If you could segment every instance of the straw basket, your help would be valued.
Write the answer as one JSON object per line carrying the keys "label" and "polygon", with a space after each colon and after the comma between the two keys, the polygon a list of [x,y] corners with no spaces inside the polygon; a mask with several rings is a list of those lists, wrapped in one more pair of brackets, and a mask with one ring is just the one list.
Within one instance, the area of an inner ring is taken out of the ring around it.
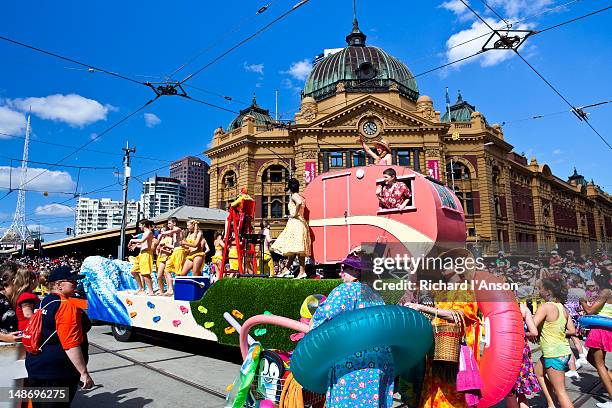
{"label": "straw basket", "polygon": [[434,325],[434,355],[433,359],[436,361],[459,362],[460,349],[460,342],[463,332],[462,324],[458,323],[462,320],[459,313],[453,311],[453,318],[456,323],[443,323]]}

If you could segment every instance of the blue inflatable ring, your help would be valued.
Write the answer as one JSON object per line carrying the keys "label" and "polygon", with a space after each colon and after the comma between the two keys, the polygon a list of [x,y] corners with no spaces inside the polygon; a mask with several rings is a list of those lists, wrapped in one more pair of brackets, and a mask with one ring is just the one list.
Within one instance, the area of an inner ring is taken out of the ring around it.
{"label": "blue inflatable ring", "polygon": [[598,315],[590,315],[586,316],[581,316],[578,320],[581,327],[590,328],[596,328],[607,329],[612,330],[612,318],[607,317]]}
{"label": "blue inflatable ring", "polygon": [[329,368],[356,352],[376,346],[389,346],[392,350],[396,376],[403,374],[418,363],[430,349],[433,343],[433,333],[430,321],[417,311],[397,305],[383,305],[349,311],[331,319],[308,333],[298,344],[291,358],[291,370],[297,382],[308,390],[319,393],[326,393]]}

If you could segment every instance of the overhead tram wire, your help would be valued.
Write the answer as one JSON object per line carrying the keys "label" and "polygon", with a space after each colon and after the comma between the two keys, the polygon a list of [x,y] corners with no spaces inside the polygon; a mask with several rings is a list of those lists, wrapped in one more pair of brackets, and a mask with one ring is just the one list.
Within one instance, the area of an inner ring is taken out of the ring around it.
{"label": "overhead tram wire", "polygon": [[[33,142],[38,143],[65,148],[76,149],[78,148],[78,146],[62,144],[39,139],[30,139],[29,142],[31,143]],[[95,149],[91,149],[83,148],[82,151],[86,151],[96,153],[109,155],[123,157],[124,154],[115,152],[105,151]],[[129,157],[136,159],[148,160],[153,161],[164,161],[170,163],[172,162],[165,159],[136,155],[132,155]],[[25,140],[25,136],[16,135],[0,132],[0,136],[11,137],[9,138]]]}
{"label": "overhead tram wire", "polygon": [[[62,167],[69,168],[73,168],[93,170],[116,170],[120,168],[117,166],[111,167],[89,166],[64,165],[60,166]],[[30,160],[26,160],[8,157],[9,156],[0,155],[0,157],[7,159],[11,161],[31,163],[35,164],[50,165],[54,165],[53,163],[43,162]]]}
{"label": "overhead tram wire", "polygon": [[194,72],[185,77],[185,78],[177,83],[177,86],[181,85],[190,80],[197,75],[224,57],[233,51],[237,49],[262,33],[278,22],[282,20],[291,14],[302,6],[311,0],[301,0],[292,7],[292,8],[282,14],[270,22],[233,46]]}
{"label": "overhead tram wire", "polygon": [[235,26],[223,35],[219,37],[214,41],[206,47],[188,59],[187,61],[177,68],[171,73],[163,76],[165,78],[170,79],[204,54],[214,48],[222,41],[229,37],[233,34],[237,32],[245,25],[249,22],[269,9],[272,5],[279,0],[273,0],[262,7],[261,6],[255,14],[248,17],[242,20]]}
{"label": "overhead tram wire", "polygon": [[196,86],[189,84],[184,84],[185,87],[191,88],[198,91],[216,96],[225,100],[229,102],[237,102],[246,106],[250,105],[249,104],[249,103],[232,97],[228,95],[224,95]]}
{"label": "overhead tram wire", "polygon": [[182,98],[196,102],[208,106],[213,107],[217,109],[236,114],[239,114],[240,112],[230,109],[214,104],[195,98],[192,97],[188,95],[180,95]]}
{"label": "overhead tram wire", "polygon": [[10,43],[36,51],[50,56],[70,62],[87,68],[96,71],[102,72],[115,77],[134,83],[140,84],[148,87],[149,86],[145,83],[118,73],[113,72],[96,66],[79,61],[72,58],[68,57],[25,43],[0,35],[0,39]]}
{"label": "overhead tram wire", "polygon": [[[528,117],[504,121],[500,122],[502,126],[510,125],[515,123],[527,121],[529,120],[540,119],[551,116],[554,116],[567,113],[573,113],[573,110],[564,110],[542,114],[533,115]],[[583,106],[577,108],[581,110],[598,107],[612,102],[612,100],[609,100],[591,104]]]}
{"label": "overhead tram wire", "polygon": [[512,26],[512,24],[510,23],[489,5],[486,0],[480,0],[480,2],[484,4],[487,9],[488,9],[494,14],[501,20],[505,23],[507,28],[511,28]]}
{"label": "overhead tram wire", "polygon": [[541,30],[537,30],[535,34],[539,34],[550,30],[555,29],[560,27],[580,20],[594,15],[608,10],[612,7],[612,5],[610,5],[606,7],[578,17],[558,24],[551,26]]}
{"label": "overhead tram wire", "polygon": [[[134,111],[113,124],[102,132],[98,134],[76,149],[72,152],[53,164],[52,163],[52,167],[56,167],[64,161],[86,147],[93,142],[111,131],[115,128],[123,123],[156,101],[160,96],[155,97],[155,98],[148,101],[143,105]],[[24,186],[46,173],[50,169],[45,169],[44,171],[26,181],[23,185]],[[1,198],[0,199],[1,202],[8,194]]]}
{"label": "overhead tram wire", "polygon": [[[542,11],[517,20],[510,23],[511,27],[515,25],[539,16],[545,14],[549,13],[556,10],[561,9],[571,4],[586,0],[572,0],[563,4],[550,8],[548,8]],[[487,31],[486,33],[482,34],[470,39],[464,41],[458,44],[448,47],[446,51],[449,51],[456,48],[460,47],[469,43],[485,37],[489,36],[495,32],[493,31]],[[429,57],[438,55],[441,53],[437,53],[433,54],[429,54],[419,58],[411,60],[415,62],[427,59]],[[502,31],[506,26],[498,28]]]}
{"label": "overhead tram wire", "polygon": [[[560,91],[549,81],[534,67],[520,54],[516,48],[512,48],[515,54],[547,85],[571,108],[579,120],[584,121],[589,127],[604,143],[612,151],[612,146],[594,127],[588,120],[587,116],[580,113],[583,111],[578,111],[577,107],[572,104],[566,97],[562,95]],[[534,34],[545,32],[599,13],[610,9],[612,6],[607,7],[588,14],[550,27],[539,32],[537,30]],[[480,20],[499,36],[501,40],[503,37],[495,30],[464,0],[458,0],[463,4]]]}

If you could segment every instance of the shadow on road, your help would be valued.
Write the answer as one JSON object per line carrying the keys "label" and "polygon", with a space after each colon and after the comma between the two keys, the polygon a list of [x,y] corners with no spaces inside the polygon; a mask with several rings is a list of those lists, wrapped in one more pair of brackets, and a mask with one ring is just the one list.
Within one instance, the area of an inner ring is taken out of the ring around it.
{"label": "shadow on road", "polygon": [[127,399],[125,399],[128,394],[138,391],[138,388],[127,388],[112,392],[106,392],[88,395],[88,391],[79,392],[71,405],[74,407],[113,407],[136,408],[143,407],[153,402],[153,400],[151,399],[140,397],[134,397]]}
{"label": "shadow on road", "polygon": [[[133,341],[141,341],[151,345],[202,356],[230,362],[237,364],[242,364],[242,360],[239,347],[222,345],[215,342],[183,336],[174,335],[165,333],[143,330],[139,329],[134,336]],[[112,336],[110,330],[106,335]],[[129,341],[124,344],[129,345]]]}

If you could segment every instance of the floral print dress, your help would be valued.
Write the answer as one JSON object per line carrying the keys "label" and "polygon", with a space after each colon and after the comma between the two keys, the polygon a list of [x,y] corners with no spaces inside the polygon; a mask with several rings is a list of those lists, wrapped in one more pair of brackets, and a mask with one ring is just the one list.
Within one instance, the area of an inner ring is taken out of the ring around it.
{"label": "floral print dress", "polygon": [[380,207],[383,209],[394,209],[399,207],[403,202],[411,197],[411,192],[405,183],[400,181],[396,181],[390,186],[384,185],[381,191],[378,195]]}
{"label": "floral print dress", "polygon": [[[327,408],[354,407],[374,407],[384,408],[391,407],[393,403],[394,368],[391,348],[383,346],[377,346],[356,352],[333,365],[329,372],[326,404]],[[313,329],[341,314],[348,311],[385,304],[380,296],[367,286],[357,282],[341,284],[333,290],[322,305],[318,308],[313,317]]]}
{"label": "floral print dress", "polygon": [[[512,390],[512,393],[517,394],[529,395],[541,392],[541,390],[535,374],[530,347],[526,335],[525,337],[525,343],[523,351],[523,359],[517,380]],[[527,330],[526,325],[524,325],[525,334]]]}

